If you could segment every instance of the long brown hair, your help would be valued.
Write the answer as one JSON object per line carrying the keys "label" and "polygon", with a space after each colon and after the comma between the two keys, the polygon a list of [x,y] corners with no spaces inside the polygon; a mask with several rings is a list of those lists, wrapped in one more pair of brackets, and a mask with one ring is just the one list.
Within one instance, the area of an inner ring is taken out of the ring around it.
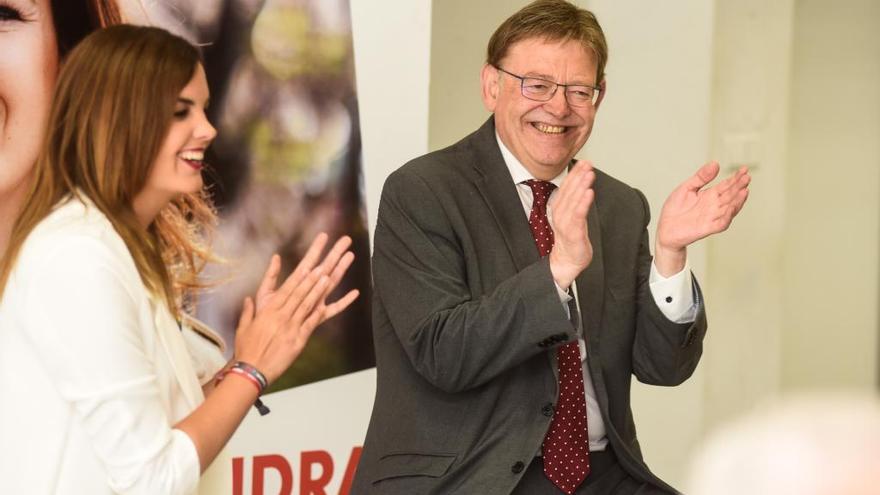
{"label": "long brown hair", "polygon": [[49,215],[59,202],[70,196],[87,197],[110,221],[125,243],[148,290],[166,300],[170,310],[179,316],[183,302],[192,300],[193,292],[202,287],[197,274],[212,257],[204,242],[216,223],[215,213],[206,192],[180,196],[164,208],[146,230],[139,224],[132,208],[134,196],[143,189],[154,160],[170,128],[175,105],[180,92],[193,76],[200,61],[199,52],[187,41],[159,28],[127,25],[117,25],[92,33],[72,50],[61,71],[54,95],[46,139],[36,166],[30,190],[14,226],[7,251],[0,264],[0,297],[24,241],[37,224]]}

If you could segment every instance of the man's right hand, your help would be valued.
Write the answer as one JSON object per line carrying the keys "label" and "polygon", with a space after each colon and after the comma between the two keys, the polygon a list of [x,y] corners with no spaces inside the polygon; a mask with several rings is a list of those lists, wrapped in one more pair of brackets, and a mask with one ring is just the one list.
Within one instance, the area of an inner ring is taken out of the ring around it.
{"label": "man's right hand", "polygon": [[566,177],[562,185],[549,202],[550,215],[550,225],[554,233],[554,246],[549,256],[550,269],[557,285],[564,290],[568,289],[575,279],[592,261],[593,251],[588,235],[587,214],[594,198],[593,183],[596,177],[591,162],[579,160]]}

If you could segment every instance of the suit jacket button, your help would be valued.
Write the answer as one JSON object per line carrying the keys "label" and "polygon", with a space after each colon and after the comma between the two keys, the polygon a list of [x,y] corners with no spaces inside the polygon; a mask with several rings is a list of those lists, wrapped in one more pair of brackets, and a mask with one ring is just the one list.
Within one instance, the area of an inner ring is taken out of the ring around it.
{"label": "suit jacket button", "polygon": [[544,415],[548,417],[552,417],[554,411],[552,403],[548,403],[543,406],[541,411]]}
{"label": "suit jacket button", "polygon": [[518,474],[523,471],[523,470],[525,466],[523,462],[519,461],[518,461],[512,465],[511,469],[512,473],[517,474]]}

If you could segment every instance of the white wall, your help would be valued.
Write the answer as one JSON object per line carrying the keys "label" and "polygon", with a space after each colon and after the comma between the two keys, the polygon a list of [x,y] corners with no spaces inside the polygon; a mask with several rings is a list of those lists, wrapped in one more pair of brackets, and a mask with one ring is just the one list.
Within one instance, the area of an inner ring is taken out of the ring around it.
{"label": "white wall", "polygon": [[387,175],[409,160],[428,151],[428,100],[430,84],[431,0],[351,0],[353,38],[363,152],[364,183],[370,234],[374,231],[381,189]]}
{"label": "white wall", "polygon": [[706,359],[702,362],[705,375],[705,428],[709,430],[722,422],[741,414],[762,398],[775,395],[779,392],[783,309],[782,267],[779,261],[784,258],[784,242],[788,116],[794,0],[725,0],[716,2],[711,123],[711,150],[728,170],[746,164],[751,168],[753,182],[748,203],[729,231],[708,241],[707,274],[712,282],[706,289],[711,334],[706,341]]}
{"label": "white wall", "polygon": [[784,268],[785,301],[782,382],[785,389],[848,387],[877,390],[878,314],[878,266],[880,218],[880,30],[880,3],[875,0],[800,0],[796,1],[792,74],[788,173],[788,193],[786,197],[785,256],[779,261]]}
{"label": "white wall", "polygon": [[480,71],[486,59],[486,45],[492,33],[509,15],[528,3],[528,0],[440,0],[433,3],[432,23],[433,27],[431,49],[431,79],[429,127],[429,145],[432,150],[453,144],[480,126],[489,117],[489,112],[485,110],[480,95]]}

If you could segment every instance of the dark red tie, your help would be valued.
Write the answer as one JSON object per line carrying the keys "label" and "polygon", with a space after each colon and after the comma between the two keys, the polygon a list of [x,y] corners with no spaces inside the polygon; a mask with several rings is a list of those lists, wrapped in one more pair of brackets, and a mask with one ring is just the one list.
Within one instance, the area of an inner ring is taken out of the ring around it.
{"label": "dark red tie", "polygon": [[[583,482],[590,471],[586,407],[583,377],[579,349],[576,341],[557,348],[559,391],[558,403],[549,429],[542,445],[544,461],[544,471],[547,478],[566,494],[571,495]],[[525,182],[532,189],[534,200],[529,222],[540,256],[549,255],[554,243],[554,234],[549,225],[546,212],[547,200],[556,186],[550,182],[537,180],[529,180]]]}

